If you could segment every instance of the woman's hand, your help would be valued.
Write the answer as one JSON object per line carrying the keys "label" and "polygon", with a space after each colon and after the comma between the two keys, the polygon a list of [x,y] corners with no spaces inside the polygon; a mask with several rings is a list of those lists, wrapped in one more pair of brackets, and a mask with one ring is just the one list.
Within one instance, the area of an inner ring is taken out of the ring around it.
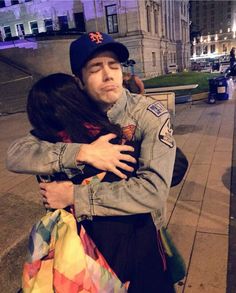
{"label": "woman's hand", "polygon": [[108,171],[112,172],[122,179],[126,179],[128,177],[116,168],[119,168],[130,172],[134,169],[124,162],[136,163],[136,160],[130,155],[121,152],[133,152],[134,148],[127,145],[112,144],[109,142],[117,136],[111,133],[106,135],[102,136],[92,143],[90,144],[83,144],[80,149],[77,155],[76,159],[78,163],[87,164],[91,165],[96,168],[104,171]]}

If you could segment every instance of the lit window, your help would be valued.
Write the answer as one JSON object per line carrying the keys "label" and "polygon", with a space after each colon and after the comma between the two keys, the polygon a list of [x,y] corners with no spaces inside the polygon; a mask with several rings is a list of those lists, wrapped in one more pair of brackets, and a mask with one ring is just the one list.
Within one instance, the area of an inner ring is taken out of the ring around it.
{"label": "lit window", "polygon": [[36,35],[37,34],[39,33],[38,29],[38,25],[37,21],[32,21],[31,23],[30,21],[30,26],[32,34]]}
{"label": "lit window", "polygon": [[106,14],[107,27],[108,33],[117,33],[118,31],[118,26],[117,9],[117,5],[114,4],[114,5],[105,6]]}
{"label": "lit window", "polygon": [[53,31],[53,24],[52,19],[45,19],[44,22],[44,24],[46,32]]}
{"label": "lit window", "polygon": [[232,30],[229,28],[226,30],[229,32]]}

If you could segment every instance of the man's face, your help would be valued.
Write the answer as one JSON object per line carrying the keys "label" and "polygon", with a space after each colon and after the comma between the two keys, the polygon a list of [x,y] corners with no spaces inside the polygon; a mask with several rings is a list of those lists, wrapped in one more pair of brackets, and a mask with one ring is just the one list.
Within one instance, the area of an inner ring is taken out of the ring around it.
{"label": "man's face", "polygon": [[105,51],[98,54],[93,58],[87,62],[85,66],[82,70],[82,74],[84,86],[84,89],[93,100],[100,106],[103,111],[107,111],[121,96],[123,89],[123,80],[121,66],[115,54],[109,51]]}

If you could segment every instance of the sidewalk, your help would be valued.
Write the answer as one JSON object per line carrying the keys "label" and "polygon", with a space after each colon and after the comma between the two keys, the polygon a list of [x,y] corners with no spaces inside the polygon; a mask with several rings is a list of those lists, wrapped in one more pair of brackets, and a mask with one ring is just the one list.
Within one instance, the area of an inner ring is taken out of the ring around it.
{"label": "sidewalk", "polygon": [[176,243],[183,255],[188,267],[188,272],[186,280],[181,286],[177,286],[177,292],[192,293],[199,293],[203,292],[210,293],[232,293],[236,291],[232,289],[232,278],[230,278],[227,291],[227,275],[229,228],[229,215],[232,159],[234,132],[234,123],[235,101],[233,100],[218,102],[212,106],[202,101],[190,106],[177,110],[174,133],[178,146],[184,151],[188,158],[190,165],[188,172],[185,179],[182,184],[172,189],[171,190],[168,208],[168,226]]}
{"label": "sidewalk", "polygon": [[[218,102],[214,105],[207,104],[203,101],[195,102],[192,106],[188,104],[176,105],[175,128],[174,132],[177,144],[187,155],[189,162],[189,169],[183,182],[171,190],[168,205],[168,226],[175,241],[186,261],[188,268],[187,278],[181,285],[177,285],[177,293],[235,293],[234,289],[226,291],[227,281],[229,228],[229,214],[231,191],[231,170],[233,154],[234,136],[234,121],[235,101],[231,100]],[[7,147],[11,141],[27,133],[29,128],[25,113],[6,116],[0,116],[0,179],[1,187],[0,196],[1,202],[0,211],[1,215],[0,220],[1,229],[0,238],[0,292],[9,293],[15,293],[20,284],[21,268],[24,257],[28,234],[32,225],[44,212],[37,195],[37,184],[33,176],[12,174],[5,170],[4,159]],[[229,281],[228,288],[233,288],[233,276]],[[234,268],[234,261],[229,267]],[[233,275],[232,269],[228,275]]]}

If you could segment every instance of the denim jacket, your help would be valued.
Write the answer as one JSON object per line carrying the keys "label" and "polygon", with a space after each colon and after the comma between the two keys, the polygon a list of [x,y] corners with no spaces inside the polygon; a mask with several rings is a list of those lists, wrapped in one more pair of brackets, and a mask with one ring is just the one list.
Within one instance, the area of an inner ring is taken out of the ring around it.
{"label": "denim jacket", "polygon": [[[156,101],[149,97],[129,93],[128,91],[124,90],[122,96],[111,109],[107,113],[109,119],[112,123],[116,123],[126,130],[131,139],[135,140],[141,144],[139,163],[139,167],[137,171],[137,177],[133,177],[128,179],[110,183],[106,182],[97,182],[95,181],[88,185],[74,185],[74,194],[75,210],[78,220],[95,216],[106,216],[127,215],[151,212],[156,227],[159,228],[164,224],[166,203],[169,191],[174,165],[176,147],[170,126],[170,117],[168,112],[160,102]],[[60,142],[54,144],[39,140],[31,134],[14,142],[10,146],[7,153],[7,168],[12,172],[47,175],[57,172],[65,172],[69,177],[82,172],[84,166],[78,165],[75,159],[81,144],[73,143],[64,143]]]}

